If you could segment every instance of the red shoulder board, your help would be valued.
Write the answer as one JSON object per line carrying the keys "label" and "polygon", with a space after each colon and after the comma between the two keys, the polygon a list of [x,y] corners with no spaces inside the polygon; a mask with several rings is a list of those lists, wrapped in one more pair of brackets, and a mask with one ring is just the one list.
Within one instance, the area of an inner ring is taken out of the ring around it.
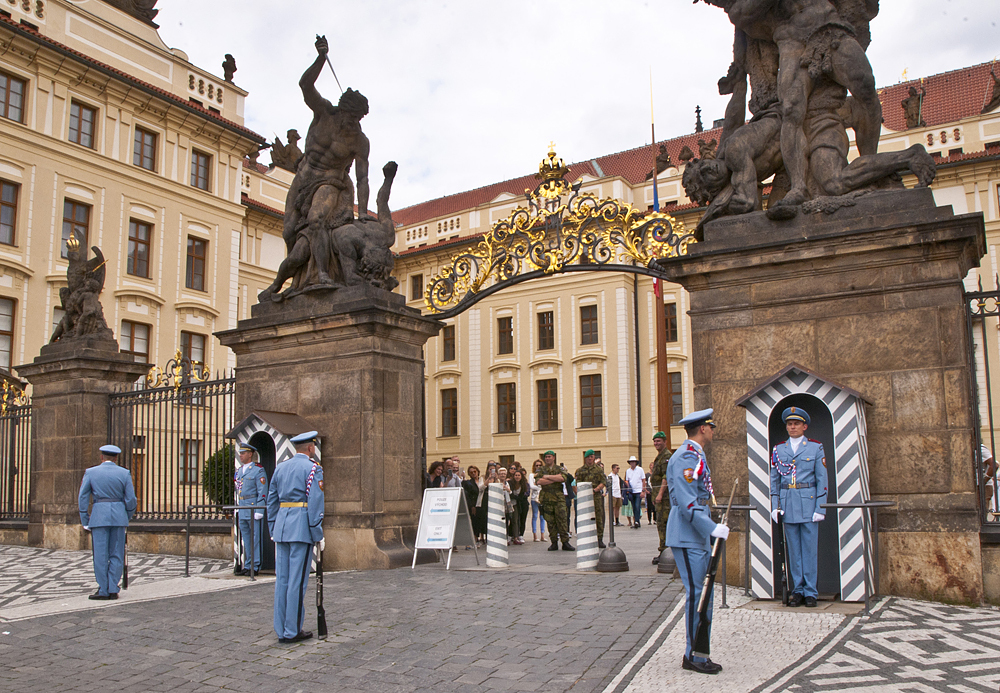
{"label": "red shoulder board", "polygon": [[821,441],[820,441],[813,439],[806,439],[810,442],[816,443],[818,444],[822,444]]}
{"label": "red shoulder board", "polygon": [[258,462],[259,463],[254,463],[255,466],[261,468],[262,468],[262,465]]}
{"label": "red shoulder board", "polygon": [[688,445],[687,443],[687,450],[690,451],[697,453],[696,447],[695,449],[694,446],[689,443]]}

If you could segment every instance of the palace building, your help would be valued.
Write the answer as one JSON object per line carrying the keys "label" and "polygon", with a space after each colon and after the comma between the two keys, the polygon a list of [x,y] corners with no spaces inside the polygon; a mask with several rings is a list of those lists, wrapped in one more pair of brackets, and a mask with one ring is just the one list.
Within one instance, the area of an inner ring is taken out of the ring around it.
{"label": "palace building", "polygon": [[234,365],[233,356],[211,335],[246,315],[260,285],[269,283],[278,264],[263,259],[283,256],[280,207],[293,174],[250,164],[247,157],[266,141],[243,125],[247,92],[225,78],[190,63],[183,51],[165,46],[153,21],[133,4],[93,0],[40,0],[0,4],[0,189],[0,367],[7,369],[32,360],[50,337],[61,316],[59,289],[66,285],[66,242],[71,232],[85,247],[98,246],[106,259],[106,280],[102,299],[106,318],[123,348],[139,361],[163,364],[177,352],[215,371]]}

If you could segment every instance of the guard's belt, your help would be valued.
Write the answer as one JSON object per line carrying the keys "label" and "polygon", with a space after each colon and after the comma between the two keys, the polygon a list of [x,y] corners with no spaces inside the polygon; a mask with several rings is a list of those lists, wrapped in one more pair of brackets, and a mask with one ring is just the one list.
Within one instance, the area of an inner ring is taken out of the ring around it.
{"label": "guard's belt", "polygon": [[280,503],[280,508],[301,508],[306,507],[309,505],[305,502],[284,502]]}
{"label": "guard's belt", "polygon": [[93,503],[102,503],[119,502],[124,503],[124,499],[101,498],[97,498],[93,498]]}
{"label": "guard's belt", "polygon": [[[709,505],[709,499],[698,498],[696,502],[699,505],[705,506]],[[679,503],[671,499],[671,505],[675,506],[679,506]]]}
{"label": "guard's belt", "polygon": [[816,484],[814,483],[789,483],[791,484],[782,483],[780,486],[781,489],[798,489],[815,488]]}

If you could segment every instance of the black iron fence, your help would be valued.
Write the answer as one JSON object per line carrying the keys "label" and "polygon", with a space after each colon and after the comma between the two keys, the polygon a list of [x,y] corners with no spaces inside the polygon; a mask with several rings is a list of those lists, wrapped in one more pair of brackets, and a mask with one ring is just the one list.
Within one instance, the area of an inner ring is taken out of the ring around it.
{"label": "black iron fence", "polygon": [[1000,290],[984,291],[981,278],[977,291],[964,293],[972,376],[972,405],[976,435],[974,457],[975,475],[979,499],[980,519],[983,524],[995,525],[1000,522],[1000,489],[997,482],[997,461],[993,458],[998,452],[996,448],[997,436],[992,383],[992,374],[1000,371],[1000,337],[998,330],[1000,323]]}
{"label": "black iron fence", "polygon": [[112,395],[109,402],[109,439],[123,450],[118,463],[130,470],[138,501],[136,520],[186,520],[188,506],[203,506],[193,515],[200,520],[226,520],[228,514],[217,506],[232,503],[235,451],[224,435],[234,426],[235,376],[207,380],[208,372],[197,372],[186,359],[178,359],[167,367],[166,374],[154,368],[149,377],[132,388]]}
{"label": "black iron fence", "polygon": [[16,520],[27,521],[29,512],[29,499],[31,468],[31,404],[21,395],[16,398],[8,398],[4,392],[0,397],[0,520]]}

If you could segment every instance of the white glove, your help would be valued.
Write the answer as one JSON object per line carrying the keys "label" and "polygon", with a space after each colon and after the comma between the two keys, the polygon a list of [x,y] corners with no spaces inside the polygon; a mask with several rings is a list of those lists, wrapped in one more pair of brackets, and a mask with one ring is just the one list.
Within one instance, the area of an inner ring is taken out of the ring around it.
{"label": "white glove", "polygon": [[778,521],[779,515],[783,514],[783,511],[778,509],[774,509],[771,513],[771,517],[773,521],[773,522],[777,523]]}
{"label": "white glove", "polygon": [[728,526],[721,524],[717,524],[711,533],[711,537],[719,538],[725,540],[728,538],[730,530],[729,530]]}
{"label": "white glove", "polygon": [[820,522],[824,520],[825,519],[825,515],[817,513],[814,512],[812,516],[812,521],[815,522]]}
{"label": "white glove", "polygon": [[91,531],[89,526],[83,526],[83,529],[88,532]]}
{"label": "white glove", "polygon": [[320,550],[321,552],[325,551],[325,537],[320,540],[319,544]]}
{"label": "white glove", "polygon": [[261,512],[255,512],[254,515],[254,519],[257,520],[262,520],[263,518],[263,513]]}

